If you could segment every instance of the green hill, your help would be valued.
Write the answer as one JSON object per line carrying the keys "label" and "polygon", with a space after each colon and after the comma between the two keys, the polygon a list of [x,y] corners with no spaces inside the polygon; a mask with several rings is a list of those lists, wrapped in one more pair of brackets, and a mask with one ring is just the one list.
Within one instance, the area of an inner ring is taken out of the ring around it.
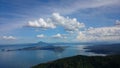
{"label": "green hill", "polygon": [[39,64],[35,66],[31,67],[34,68],[120,68],[120,55],[106,56],[83,56],[79,55],[77,56],[76,56],[65,58],[50,62],[46,63]]}

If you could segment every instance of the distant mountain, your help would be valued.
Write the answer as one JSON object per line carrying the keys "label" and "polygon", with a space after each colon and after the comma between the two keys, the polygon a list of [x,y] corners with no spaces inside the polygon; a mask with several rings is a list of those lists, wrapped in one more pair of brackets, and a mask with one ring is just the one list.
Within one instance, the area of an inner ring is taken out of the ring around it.
{"label": "distant mountain", "polygon": [[37,43],[29,43],[17,44],[0,44],[0,46],[23,46],[21,45],[26,46],[31,46],[44,45],[51,45],[49,43],[43,42],[41,41]]}
{"label": "distant mountain", "polygon": [[115,43],[113,44],[101,44],[97,45],[87,46],[86,49],[89,49],[88,52],[93,52],[99,54],[97,53],[102,54],[120,54],[120,43]]}
{"label": "distant mountain", "polygon": [[23,46],[22,45],[27,46],[38,45],[42,45],[40,46],[45,45],[95,45],[102,44],[100,45],[109,44],[113,44],[109,42],[59,42],[51,43],[53,42],[50,43],[41,41],[39,42],[34,43],[30,43],[16,44],[0,44],[0,48],[2,46],[17,46],[15,45],[19,46]]}
{"label": "distant mountain", "polygon": [[40,41],[40,42],[37,43],[37,45],[45,45],[43,46],[48,45],[78,45],[85,44],[89,44],[91,43],[86,43],[74,42],[60,42],[52,43],[48,43]]}
{"label": "distant mountain", "polygon": [[39,42],[37,43],[39,44],[48,44],[48,43],[41,41]]}
{"label": "distant mountain", "polygon": [[52,44],[48,43],[40,41],[40,42],[37,43],[37,45],[43,46],[47,46]]}
{"label": "distant mountain", "polygon": [[33,44],[28,44],[32,46],[29,46],[20,48],[12,49],[1,49],[1,51],[21,51],[25,50],[23,51],[34,50],[47,50],[57,52],[62,52],[69,46],[56,46],[51,43],[48,43],[40,41],[40,42]]}
{"label": "distant mountain", "polygon": [[49,62],[40,64],[37,65],[32,67],[33,68],[120,68],[120,55],[106,56],[85,56],[77,55],[79,56],[70,57],[61,59],[54,61]]}

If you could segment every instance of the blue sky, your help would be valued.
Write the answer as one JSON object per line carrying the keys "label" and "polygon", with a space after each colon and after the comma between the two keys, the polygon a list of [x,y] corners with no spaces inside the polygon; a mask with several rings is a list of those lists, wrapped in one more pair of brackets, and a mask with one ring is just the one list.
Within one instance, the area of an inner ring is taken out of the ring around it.
{"label": "blue sky", "polygon": [[50,42],[84,42],[103,41],[112,41],[119,42],[120,40],[120,6],[119,4],[120,0],[0,0],[0,42],[1,44],[22,43],[29,43],[41,41]]}

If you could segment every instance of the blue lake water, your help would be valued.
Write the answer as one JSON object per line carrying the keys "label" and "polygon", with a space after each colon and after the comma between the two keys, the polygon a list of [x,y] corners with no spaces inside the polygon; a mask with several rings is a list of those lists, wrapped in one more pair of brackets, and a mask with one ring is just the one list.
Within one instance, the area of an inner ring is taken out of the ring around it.
{"label": "blue lake water", "polygon": [[[86,52],[86,49],[83,48],[88,45],[72,45],[66,48],[62,51],[60,51],[60,52],[56,50],[57,51],[47,50],[32,50],[16,51],[0,51],[0,68],[30,68],[32,66],[36,65],[40,63],[43,63],[51,61],[62,58],[67,57],[78,55],[86,55],[90,56],[95,55],[103,55],[101,54],[95,54],[91,52]],[[5,49],[15,49],[20,48],[27,47],[29,46],[0,46],[0,50]]]}

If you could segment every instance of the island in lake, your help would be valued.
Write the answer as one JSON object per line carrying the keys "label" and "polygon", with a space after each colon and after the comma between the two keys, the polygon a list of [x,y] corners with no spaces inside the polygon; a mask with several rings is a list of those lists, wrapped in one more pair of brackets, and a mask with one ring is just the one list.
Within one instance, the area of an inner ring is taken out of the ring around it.
{"label": "island in lake", "polygon": [[108,44],[94,45],[85,47],[85,49],[88,49],[87,52],[92,52],[102,54],[106,54],[106,56],[84,56],[80,55],[66,58],[60,59],[53,61],[45,63],[39,64],[35,66],[31,67],[34,68],[120,68],[120,45],[119,43],[117,44]]}

